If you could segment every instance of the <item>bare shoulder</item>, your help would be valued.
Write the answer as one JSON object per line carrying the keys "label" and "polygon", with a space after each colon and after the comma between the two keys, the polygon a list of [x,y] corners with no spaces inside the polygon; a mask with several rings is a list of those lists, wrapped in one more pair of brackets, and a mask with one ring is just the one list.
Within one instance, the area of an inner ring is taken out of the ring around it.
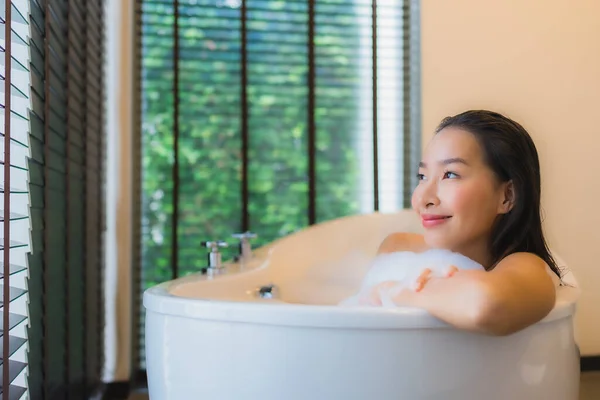
{"label": "bare shoulder", "polygon": [[378,254],[388,253],[402,251],[408,251],[421,252],[427,250],[427,245],[426,245],[422,235],[414,233],[403,232],[399,232],[388,235],[381,244],[378,250]]}
{"label": "bare shoulder", "polygon": [[533,271],[537,273],[546,271],[547,265],[543,259],[533,253],[523,252],[518,252],[509,255],[500,261],[493,270],[498,271],[503,271],[512,270],[524,273]]}
{"label": "bare shoulder", "polygon": [[531,291],[538,291],[538,293],[550,292],[554,292],[555,284],[551,276],[549,267],[545,261],[535,254],[524,252],[518,252],[510,255],[501,260],[494,269],[490,270],[490,276],[496,278],[505,284],[513,283],[515,287],[517,286],[525,287]]}

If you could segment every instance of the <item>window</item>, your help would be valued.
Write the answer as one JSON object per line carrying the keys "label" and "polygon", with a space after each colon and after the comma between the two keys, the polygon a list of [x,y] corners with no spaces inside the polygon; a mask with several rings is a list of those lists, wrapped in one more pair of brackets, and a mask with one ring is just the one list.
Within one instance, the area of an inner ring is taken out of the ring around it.
{"label": "window", "polygon": [[[137,264],[139,287],[137,305],[142,291],[156,283],[199,271],[205,264],[201,242],[207,240],[231,240],[232,233],[249,230],[258,234],[255,247],[318,222],[352,214],[379,211],[389,212],[408,206],[420,145],[419,104],[418,1],[374,0],[138,0],[140,68],[140,152],[139,183],[140,252]],[[144,368],[143,341],[143,313],[140,309],[138,362]],[[224,257],[235,255],[233,246]]]}

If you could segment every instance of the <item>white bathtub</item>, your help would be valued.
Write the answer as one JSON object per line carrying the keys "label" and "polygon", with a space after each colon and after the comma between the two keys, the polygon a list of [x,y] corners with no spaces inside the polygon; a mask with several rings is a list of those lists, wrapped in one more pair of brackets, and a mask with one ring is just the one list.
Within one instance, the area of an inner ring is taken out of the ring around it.
{"label": "white bathtub", "polygon": [[[577,400],[579,387],[579,355],[574,338],[573,317],[579,290],[573,287],[560,287],[555,308],[544,320],[518,333],[505,337],[492,337],[458,331],[418,309],[350,309],[335,306],[339,300],[355,293],[368,262],[385,236],[394,231],[420,231],[420,226],[411,211],[391,215],[375,214],[350,217],[324,223],[289,236],[255,251],[255,259],[247,265],[230,264],[225,273],[217,276],[195,275],[161,284],[144,292],[146,314],[146,350],[149,393],[152,400],[268,400],[434,399],[453,400],[485,399],[490,400]],[[280,299],[262,299],[255,296],[256,287],[271,283],[279,287]]]}

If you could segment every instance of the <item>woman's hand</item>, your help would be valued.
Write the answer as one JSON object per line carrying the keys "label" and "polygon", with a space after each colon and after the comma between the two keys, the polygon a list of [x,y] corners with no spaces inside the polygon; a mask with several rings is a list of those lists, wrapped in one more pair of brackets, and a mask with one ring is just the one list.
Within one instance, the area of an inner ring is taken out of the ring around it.
{"label": "woman's hand", "polygon": [[360,299],[360,304],[370,306],[382,306],[382,294],[388,291],[395,290],[394,291],[393,296],[390,296],[395,304],[400,305],[395,301],[400,301],[402,300],[400,296],[406,291],[410,290],[403,288],[398,291],[393,288],[400,283],[396,281],[386,281],[372,287],[371,290],[367,296]]}
{"label": "woman's hand", "polygon": [[[431,278],[431,274],[432,272],[430,268],[425,268],[416,280],[414,288],[416,292],[420,292]],[[449,278],[453,276],[459,269],[455,266],[450,266],[446,272],[444,276],[445,278]]]}
{"label": "woman's hand", "polygon": [[[414,305],[415,294],[422,291],[425,286],[432,278],[432,270],[429,268],[425,268],[414,282],[413,290],[405,287],[399,288],[394,288],[400,283],[395,281],[386,281],[374,286],[367,297],[361,300],[361,304],[365,305],[378,306],[382,306],[382,293],[391,292],[389,297],[394,304],[401,306],[401,305],[408,306]],[[452,277],[458,270],[458,268],[452,265],[441,279]]]}

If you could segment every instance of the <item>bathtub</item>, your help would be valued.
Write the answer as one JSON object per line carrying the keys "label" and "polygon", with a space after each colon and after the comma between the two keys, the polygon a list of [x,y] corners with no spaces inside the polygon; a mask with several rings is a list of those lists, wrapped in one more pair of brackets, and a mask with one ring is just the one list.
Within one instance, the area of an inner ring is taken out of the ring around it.
{"label": "bathtub", "polygon": [[[205,275],[199,273],[157,285],[143,293],[146,316],[146,355],[149,395],[152,400],[259,400],[441,399],[446,400],[484,399],[489,400],[577,400],[579,391],[579,356],[574,337],[573,318],[579,293],[576,284],[559,288],[555,308],[542,321],[515,334],[503,337],[492,337],[457,330],[419,309],[355,309],[335,306],[339,301],[355,293],[368,264],[385,235],[397,231],[419,232],[421,228],[412,212],[405,211],[395,214],[372,214],[347,217],[316,225],[255,250],[252,260],[227,264],[222,273]],[[269,284],[276,285],[275,298],[257,296],[257,288]],[[565,280],[575,281],[569,273]]]}

